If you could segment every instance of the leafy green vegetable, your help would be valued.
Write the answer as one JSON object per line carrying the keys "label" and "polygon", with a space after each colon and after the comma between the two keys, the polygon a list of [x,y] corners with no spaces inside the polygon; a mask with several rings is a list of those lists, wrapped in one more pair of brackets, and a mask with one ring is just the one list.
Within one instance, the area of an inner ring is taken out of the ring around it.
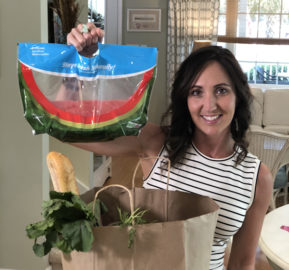
{"label": "leafy green vegetable", "polygon": [[[101,224],[101,213],[106,209],[103,203],[96,199],[96,208],[98,210],[93,213],[92,208],[92,203],[88,205],[83,202],[80,197],[70,192],[61,193],[54,191],[50,191],[50,200],[42,202],[42,214],[44,220],[26,226],[26,232],[28,237],[35,240],[33,247],[33,250],[36,255],[41,257],[45,255],[50,251],[52,247],[56,247],[66,253],[73,251],[71,250],[84,251],[88,251],[91,249],[94,238],[92,230],[94,226]],[[43,238],[39,244],[39,238]]]}
{"label": "leafy green vegetable", "polygon": [[90,222],[86,220],[78,220],[73,222],[64,224],[62,228],[62,233],[63,239],[67,241],[67,242],[70,246],[72,250],[84,251],[88,251],[91,249],[93,241],[93,236],[92,227]]}
{"label": "leafy green vegetable", "polygon": [[[93,230],[93,226],[102,226],[101,214],[108,211],[108,210],[104,203],[98,199],[96,200],[94,206],[92,202],[87,204],[83,202],[79,196],[69,192],[62,193],[54,191],[50,191],[50,200],[42,202],[42,214],[44,220],[26,226],[26,232],[28,237],[34,240],[33,250],[36,255],[41,257],[44,256],[50,252],[51,248],[56,247],[66,253],[68,253],[73,250],[86,252],[90,250],[94,241]],[[118,208],[118,211],[120,220],[112,225],[118,225],[122,227],[129,227],[129,235],[128,246],[130,249],[133,244],[136,233],[136,229],[134,225],[147,223],[143,216],[148,211],[144,210],[142,211],[138,208],[131,214]]]}
{"label": "leafy green vegetable", "polygon": [[124,227],[128,226],[129,228],[129,237],[128,246],[130,249],[134,241],[134,239],[136,235],[136,230],[134,226],[134,225],[143,224],[147,223],[147,222],[144,218],[143,220],[143,215],[148,211],[146,210],[142,210],[142,211],[138,208],[134,210],[134,212],[130,214],[130,213],[123,211],[119,208],[118,207],[118,211],[120,219],[119,225],[122,227]]}
{"label": "leafy green vegetable", "polygon": [[108,210],[104,203],[98,199],[95,201],[94,208],[94,213],[93,210],[93,202],[89,204],[89,206],[92,210],[94,216],[96,220],[96,222],[99,226],[103,226],[101,218],[101,214],[105,212],[108,212]]}

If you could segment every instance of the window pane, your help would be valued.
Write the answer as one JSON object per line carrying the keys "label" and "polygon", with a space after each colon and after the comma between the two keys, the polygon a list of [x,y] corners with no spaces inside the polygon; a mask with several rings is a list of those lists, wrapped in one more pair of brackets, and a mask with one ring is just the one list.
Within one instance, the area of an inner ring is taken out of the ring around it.
{"label": "window pane", "polygon": [[278,67],[278,84],[289,84],[289,64],[285,65],[287,64],[279,64]]}
{"label": "window pane", "polygon": [[257,45],[255,44],[236,44],[235,47],[235,54],[236,58],[240,61],[253,62],[255,62],[257,57]]}
{"label": "window pane", "polygon": [[280,13],[281,11],[281,0],[260,0],[260,13]]}
{"label": "window pane", "polygon": [[284,38],[289,38],[289,15],[282,15],[282,19],[280,20],[282,20],[281,31],[281,36],[279,37]]}
{"label": "window pane", "polygon": [[259,20],[259,26],[258,37],[263,38],[279,38],[280,17],[281,16],[275,15],[260,15]]}
{"label": "window pane", "polygon": [[276,84],[277,78],[277,66],[276,64],[266,63],[258,63],[255,68],[256,70],[256,83],[257,83]]}
{"label": "window pane", "polygon": [[217,45],[230,49],[234,54],[239,62],[250,83],[265,83],[276,84],[289,85],[289,45],[268,45],[246,44],[237,44],[221,43],[217,43]]}
{"label": "window pane", "polygon": [[283,0],[282,12],[285,13],[289,13],[289,1],[287,0]]}
{"label": "window pane", "polygon": [[241,67],[243,71],[247,76],[249,84],[250,83],[255,83],[255,79],[256,77],[255,72],[256,74],[255,69],[255,63],[245,62],[243,62],[239,61]]}
{"label": "window pane", "polygon": [[289,48],[289,45],[256,45],[256,61],[276,62],[283,63],[281,62],[289,63],[289,56],[288,52]]}
{"label": "window pane", "polygon": [[248,13],[248,1],[246,0],[239,0],[238,7],[238,13]]}
{"label": "window pane", "polygon": [[249,83],[265,84],[269,84],[288,85],[289,83],[289,71],[288,73],[289,64],[284,64],[280,65],[280,64],[269,63],[263,62],[255,63],[241,62],[240,60],[240,64],[242,68],[242,69],[246,75]]}
{"label": "window pane", "polygon": [[[248,0],[248,12],[251,13],[255,13],[255,14],[259,12],[259,4],[260,0]],[[243,0],[239,0],[244,2],[246,1]]]}
{"label": "window pane", "polygon": [[220,0],[220,6],[219,11],[221,14],[225,14],[226,12],[226,2],[228,1],[224,0]]}
{"label": "window pane", "polygon": [[258,19],[258,15],[252,15],[246,14],[248,15],[243,14],[239,14],[238,16],[237,29],[238,29],[237,36],[240,37],[257,37]]}
{"label": "window pane", "polygon": [[226,33],[226,15],[219,15],[218,28],[218,35],[225,35]]}

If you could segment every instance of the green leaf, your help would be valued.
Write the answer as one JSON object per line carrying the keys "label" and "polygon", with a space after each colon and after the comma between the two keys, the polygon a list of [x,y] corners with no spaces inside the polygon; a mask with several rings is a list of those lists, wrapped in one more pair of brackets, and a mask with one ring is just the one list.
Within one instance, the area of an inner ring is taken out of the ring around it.
{"label": "green leaf", "polygon": [[[63,206],[64,202],[66,205],[66,201],[57,199],[54,199],[49,201],[43,202],[42,207],[42,215],[46,218],[47,218],[52,215],[55,211],[59,210]],[[68,206],[73,204],[69,203]]]}
{"label": "green leaf", "polygon": [[46,236],[46,240],[51,243],[52,246],[55,246],[57,241],[59,240],[58,233],[57,231],[51,231],[49,232],[48,232]]}
{"label": "green leaf", "polygon": [[128,248],[131,248],[133,244],[135,236],[136,236],[136,229],[133,227],[132,226],[129,230],[129,235]]}
{"label": "green leaf", "polygon": [[26,227],[26,231],[27,235],[30,239],[34,239],[44,235],[53,228],[54,224],[54,220],[49,218],[49,219],[37,222],[38,223],[31,224],[27,226]]}
{"label": "green leaf", "polygon": [[70,245],[69,241],[68,241],[64,239],[58,239],[58,240],[55,244],[56,247],[65,253],[69,253],[73,250],[72,249]]}
{"label": "green leaf", "polygon": [[72,197],[72,202],[75,208],[80,210],[83,211],[83,212],[88,220],[93,220],[93,215],[92,211],[88,206],[79,196],[76,195]]}
{"label": "green leaf", "polygon": [[35,254],[36,255],[40,257],[42,257],[48,254],[50,251],[52,247],[50,243],[51,242],[46,241],[41,244],[36,243],[36,240],[33,246],[33,250]]}
{"label": "green leaf", "polygon": [[95,202],[94,209],[94,213],[93,213],[97,223],[100,226],[102,226],[101,211],[101,206],[100,201],[98,198]]}
{"label": "green leaf", "polygon": [[57,192],[53,190],[48,194],[50,194],[50,198],[51,200],[55,199],[59,199],[64,200],[71,202],[72,201],[72,197],[75,196],[79,197],[79,196],[74,194],[70,192]]}
{"label": "green leaf", "polygon": [[65,221],[71,221],[79,219],[83,219],[86,215],[86,213],[82,210],[77,207],[71,202],[59,199],[54,199],[53,198],[52,203],[46,205],[43,209],[43,216],[46,218],[53,218],[59,220],[61,219]]}
{"label": "green leaf", "polygon": [[92,226],[91,223],[86,220],[78,220],[76,221],[64,224],[62,229],[62,233],[63,239],[64,239],[70,243],[71,248],[76,250],[79,251],[87,251],[91,250],[92,245],[94,238],[92,230]]}
{"label": "green leaf", "polygon": [[128,246],[130,249],[132,245],[136,234],[136,230],[133,226],[138,224],[144,224],[148,222],[144,219],[143,220],[143,216],[147,211],[148,210],[143,210],[141,211],[138,207],[133,213],[129,214],[128,212],[124,211],[123,211],[119,208],[118,207],[118,211],[120,219],[120,225],[121,227],[132,226],[130,229],[129,230],[129,237]]}
{"label": "green leaf", "polygon": [[101,218],[102,214],[108,212],[108,209],[104,203],[98,199],[96,199],[95,201],[94,210],[94,214],[93,211],[93,207],[94,201],[90,202],[87,206],[88,210],[92,213],[93,216],[91,220],[93,221],[95,227],[96,226],[102,226],[102,220]]}

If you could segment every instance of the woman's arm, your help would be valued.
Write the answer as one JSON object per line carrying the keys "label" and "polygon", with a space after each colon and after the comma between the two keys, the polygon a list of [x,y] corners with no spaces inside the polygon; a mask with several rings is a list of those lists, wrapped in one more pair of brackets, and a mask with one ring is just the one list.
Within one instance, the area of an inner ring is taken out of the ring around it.
{"label": "woman's arm", "polygon": [[121,156],[125,155],[130,156],[135,156],[142,152],[142,146],[140,141],[139,141],[137,136],[123,136],[113,140],[104,142],[99,142],[69,143],[72,145],[82,149],[85,150],[93,152],[96,154],[100,155],[115,156]]}
{"label": "woman's arm", "polygon": [[142,129],[138,136],[123,136],[110,141],[102,142],[75,143],[69,143],[72,145],[88,151],[90,151],[100,155],[117,156],[136,156],[141,157],[154,156],[158,154],[164,142],[164,135],[158,125],[151,123],[147,123]]}
{"label": "woman's arm", "polygon": [[273,190],[273,179],[271,174],[268,168],[261,162],[257,183],[255,198],[253,203],[250,208],[247,212],[246,217],[242,226],[236,235],[234,236],[228,265],[227,270],[255,270],[255,263],[256,251],[263,222],[266,213],[269,205]]}

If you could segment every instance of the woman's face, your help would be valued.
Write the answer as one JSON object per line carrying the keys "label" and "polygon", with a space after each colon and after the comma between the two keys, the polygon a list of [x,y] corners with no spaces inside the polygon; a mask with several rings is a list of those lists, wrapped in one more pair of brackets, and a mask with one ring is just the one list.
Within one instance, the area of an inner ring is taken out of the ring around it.
{"label": "woman's face", "polygon": [[220,138],[220,136],[228,136],[230,133],[230,125],[234,115],[236,103],[236,96],[230,79],[221,65],[217,62],[212,62],[202,71],[191,88],[188,95],[187,102],[188,107],[192,120],[196,127],[195,132],[195,136],[202,135],[208,136],[212,138]]}

